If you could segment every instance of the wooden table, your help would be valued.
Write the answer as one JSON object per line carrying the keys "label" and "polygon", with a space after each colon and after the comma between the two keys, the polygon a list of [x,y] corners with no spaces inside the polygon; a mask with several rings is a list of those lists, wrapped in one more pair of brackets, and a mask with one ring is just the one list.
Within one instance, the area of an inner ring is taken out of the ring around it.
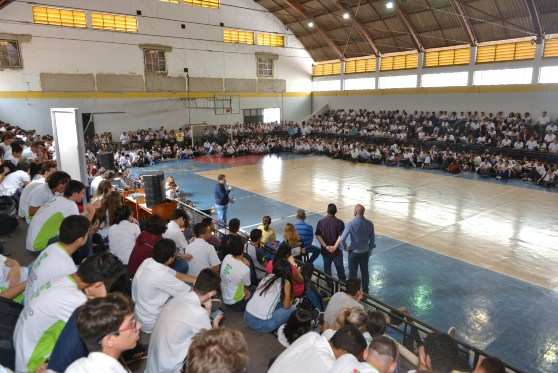
{"label": "wooden table", "polygon": [[[177,202],[175,201],[167,200],[161,203],[150,208],[147,207],[145,203],[145,196],[141,190],[137,190],[133,192],[128,192],[124,194],[124,198],[125,204],[131,207],[133,215],[138,221],[148,218],[153,215],[156,215],[160,217],[165,220],[169,220],[171,219],[175,209],[177,208]],[[134,194],[143,194],[135,199],[130,196]]]}

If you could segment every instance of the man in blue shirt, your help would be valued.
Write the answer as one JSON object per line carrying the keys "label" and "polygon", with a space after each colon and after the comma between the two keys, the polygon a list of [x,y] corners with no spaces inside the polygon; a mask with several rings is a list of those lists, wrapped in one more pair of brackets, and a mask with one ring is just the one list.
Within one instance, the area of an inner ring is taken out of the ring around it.
{"label": "man in blue shirt", "polygon": [[[343,233],[333,247],[334,252],[341,244],[349,254],[349,278],[357,278],[358,267],[360,267],[363,292],[368,293],[369,287],[369,259],[372,251],[375,246],[375,237],[374,226],[372,222],[364,217],[365,207],[357,203],[354,212],[355,218],[347,224]],[[347,245],[346,243],[348,237],[351,244]]]}
{"label": "man in blue shirt", "polygon": [[299,209],[297,212],[297,221],[294,225],[295,229],[299,236],[306,253],[311,253],[311,257],[309,258],[309,262],[313,263],[317,258],[320,254],[320,249],[313,245],[314,235],[313,231],[313,227],[305,222],[306,217],[305,210]]}
{"label": "man in blue shirt", "polygon": [[223,173],[218,176],[218,182],[215,187],[214,191],[215,205],[215,209],[217,216],[217,222],[221,225],[226,225],[227,221],[227,210],[229,202],[231,202],[229,195],[232,189],[226,182],[226,177]]}

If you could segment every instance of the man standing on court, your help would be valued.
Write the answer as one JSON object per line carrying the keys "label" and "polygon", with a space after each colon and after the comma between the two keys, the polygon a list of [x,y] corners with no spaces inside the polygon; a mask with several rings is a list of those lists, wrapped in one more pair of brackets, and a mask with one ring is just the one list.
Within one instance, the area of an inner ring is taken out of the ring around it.
{"label": "man standing on court", "polygon": [[227,210],[229,202],[231,202],[229,195],[232,189],[226,182],[226,177],[223,173],[218,176],[218,182],[215,187],[214,193],[215,203],[215,208],[217,216],[217,221],[219,224],[226,225],[227,223]]}
{"label": "man standing on court", "polygon": [[[363,292],[368,293],[369,287],[369,270],[368,265],[370,256],[372,251],[375,246],[375,237],[374,226],[372,222],[364,217],[365,207],[357,203],[354,212],[354,219],[347,224],[343,233],[334,246],[332,251],[335,251],[341,244],[349,254],[349,278],[356,278],[358,269],[360,267],[362,286]],[[346,244],[347,237],[350,241],[350,245]]]}

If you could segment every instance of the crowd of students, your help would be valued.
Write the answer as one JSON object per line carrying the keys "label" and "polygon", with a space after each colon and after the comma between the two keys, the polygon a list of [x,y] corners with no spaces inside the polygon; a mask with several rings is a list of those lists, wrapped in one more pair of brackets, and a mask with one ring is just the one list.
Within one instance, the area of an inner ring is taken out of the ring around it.
{"label": "crowd of students", "polygon": [[[246,237],[240,233],[240,220],[229,219],[227,234],[220,232],[211,217],[192,225],[192,217],[184,210],[176,208],[169,222],[155,215],[139,223],[114,185],[114,173],[98,171],[88,187],[57,168],[48,138],[36,142],[33,134],[18,138],[12,144],[15,128],[6,128],[0,147],[4,152],[5,173],[0,176],[5,197],[16,202],[18,216],[27,222],[25,248],[34,259],[27,267],[12,258],[0,256],[0,297],[21,304],[21,311],[13,329],[13,358],[15,372],[125,372],[130,364],[144,357],[146,373],[203,372],[235,373],[246,371],[249,359],[246,340],[241,332],[220,326],[225,312],[242,312],[245,326],[258,333],[275,333],[284,351],[270,360],[269,372],[401,372],[405,367],[401,357],[418,367],[421,372],[448,373],[453,371],[504,372],[502,363],[492,358],[483,359],[474,367],[453,338],[445,334],[415,335],[415,342],[410,345],[390,336],[389,329],[396,330],[403,321],[389,319],[383,312],[365,309],[360,301],[369,288],[368,260],[375,245],[374,227],[360,204],[355,207],[355,218],[347,223],[337,219],[335,205],[329,204],[325,217],[314,227],[306,223],[304,211],[298,211],[296,224],[286,223],[281,236],[272,229],[270,216],[264,216],[261,224]],[[312,283],[313,263],[320,254],[324,260],[324,271],[331,276],[333,264],[339,279],[346,282],[346,289],[327,298]],[[16,142],[28,144],[31,153],[25,160],[18,157]],[[349,257],[349,273],[346,277],[342,259],[344,250]],[[10,148],[18,170],[10,170]],[[16,182],[5,183],[13,173]],[[295,260],[308,255],[308,261]]]}
{"label": "crowd of students", "polygon": [[[335,110],[301,123],[285,122],[278,124],[247,124],[230,126],[226,137],[223,127],[210,127],[199,137],[201,141],[192,148],[189,141],[178,141],[164,130],[147,132],[149,141],[140,136],[142,140],[134,143],[125,141],[115,155],[115,161],[121,169],[137,166],[151,165],[164,159],[187,159],[209,154],[214,154],[231,157],[249,154],[265,154],[281,152],[324,155],[338,159],[394,166],[440,170],[454,174],[472,172],[487,178],[493,177],[499,180],[519,179],[554,188],[558,179],[558,127],[545,112],[535,120],[527,113],[496,114],[480,112],[424,112],[348,110]],[[191,136],[191,129],[186,132],[186,136]]]}

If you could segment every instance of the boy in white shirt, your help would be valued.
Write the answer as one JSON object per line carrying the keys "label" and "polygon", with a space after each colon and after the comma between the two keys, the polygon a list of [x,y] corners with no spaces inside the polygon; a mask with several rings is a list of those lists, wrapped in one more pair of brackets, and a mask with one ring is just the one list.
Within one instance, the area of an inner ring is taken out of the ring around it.
{"label": "boy in white shirt", "polygon": [[160,316],[155,325],[150,341],[145,373],[174,373],[179,371],[186,356],[193,336],[205,329],[217,328],[222,319],[222,315],[217,317],[212,321],[210,320],[211,304],[211,298],[215,296],[219,286],[219,277],[209,269],[201,270],[192,292],[182,293],[169,300],[162,310]]}
{"label": "boy in white shirt", "polygon": [[393,373],[397,367],[399,359],[399,353],[397,343],[387,336],[377,336],[370,344],[365,354],[367,363],[380,373]]}
{"label": "boy in white shirt", "polygon": [[136,319],[142,323],[141,330],[146,333],[151,333],[155,324],[164,305],[170,298],[190,291],[191,287],[184,282],[194,283],[196,279],[191,276],[177,272],[170,267],[174,262],[176,255],[176,246],[172,240],[166,239],[161,239],[155,245],[153,251],[153,257],[145,259],[136,272],[132,284],[132,297],[136,305],[135,310]]}
{"label": "boy in white shirt", "polygon": [[81,264],[77,272],[68,276],[64,276],[47,282],[33,295],[20,314],[14,332],[13,340],[16,353],[15,360],[16,372],[34,372],[47,361],[66,322],[74,311],[89,298],[104,297],[107,293],[105,282],[110,282],[122,275],[125,269],[120,261],[110,253],[102,253],[85,259]]}
{"label": "boy in white shirt", "polygon": [[[41,251],[47,247],[49,243],[59,235],[60,226],[65,217],[72,215],[80,215],[77,204],[83,200],[85,190],[85,186],[80,182],[76,180],[71,180],[66,186],[63,197],[56,197],[40,208],[33,217],[27,231],[26,244],[26,249],[33,252]],[[96,210],[92,204],[85,206],[84,214],[91,220]]]}
{"label": "boy in white shirt", "polygon": [[114,254],[127,266],[131,254],[135,245],[136,240],[140,234],[141,231],[136,219],[132,215],[131,207],[124,205],[117,208],[115,212],[114,224],[108,229],[109,250]]}
{"label": "boy in white shirt", "polygon": [[30,174],[33,175],[31,182],[26,185],[23,189],[20,196],[19,202],[18,215],[26,220],[29,225],[30,220],[29,211],[29,198],[33,190],[38,187],[45,184],[47,178],[56,171],[56,162],[48,161],[41,164],[31,164],[30,169]]}
{"label": "boy in white shirt", "polygon": [[30,165],[26,162],[20,162],[16,171],[12,172],[6,176],[3,180],[1,184],[2,194],[8,196],[14,196],[17,192],[22,190],[31,180],[29,174],[29,169]]}
{"label": "boy in white shirt", "polygon": [[46,183],[34,188],[30,193],[28,199],[28,218],[30,219],[35,215],[38,210],[56,195],[63,193],[68,183],[71,179],[70,175],[62,171],[56,171],[47,178],[46,179]]}
{"label": "boy in white shirt", "polygon": [[49,281],[59,277],[71,275],[77,271],[77,267],[72,259],[72,255],[87,242],[89,226],[89,221],[86,217],[78,215],[71,215],[64,219],[60,227],[59,241],[50,245],[44,250],[40,254],[32,264],[29,269],[29,274],[24,296],[26,305],[30,301],[31,297],[40,289],[42,285]]}
{"label": "boy in white shirt", "polygon": [[23,303],[23,296],[22,294],[25,289],[28,270],[26,267],[21,267],[19,263],[16,260],[0,255],[0,297],[13,300],[18,303]]}
{"label": "boy in white shirt", "polygon": [[320,373],[329,372],[335,364],[336,360],[346,354],[352,354],[359,360],[363,359],[363,354],[366,348],[366,342],[360,330],[354,326],[349,325],[343,327],[336,332],[330,340],[315,332],[310,332],[300,337],[277,357],[273,364],[268,371],[268,373],[281,373],[285,372],[294,373]]}
{"label": "boy in white shirt", "polygon": [[244,311],[247,301],[250,296],[250,292],[248,288],[251,284],[251,274],[248,260],[243,255],[243,244],[242,239],[238,236],[230,236],[227,242],[227,246],[226,250],[229,254],[224,259],[221,265],[220,275],[221,279],[221,290],[223,298],[223,302],[232,310],[240,312]]}
{"label": "boy in white shirt", "polygon": [[212,236],[212,231],[209,225],[203,223],[199,223],[194,226],[194,231],[195,239],[186,247],[186,254],[190,254],[192,258],[189,262],[189,274],[192,276],[197,276],[202,269],[209,268],[218,273],[220,261],[215,249],[212,245],[207,242]]}
{"label": "boy in white shirt", "polygon": [[174,241],[178,249],[176,262],[175,263],[174,269],[182,273],[188,273],[189,267],[188,261],[192,259],[191,255],[185,253],[188,243],[183,232],[189,227],[189,217],[185,210],[177,208],[173,213],[172,217],[167,226],[167,229],[163,235],[163,237]]}
{"label": "boy in white shirt", "polygon": [[117,361],[122,353],[135,347],[139,339],[139,323],[134,319],[132,302],[128,297],[120,293],[112,293],[103,298],[90,300],[78,309],[76,322],[79,334],[90,352],[89,357],[78,359],[66,369],[66,373],[96,373],[101,372],[124,373],[129,372]]}

